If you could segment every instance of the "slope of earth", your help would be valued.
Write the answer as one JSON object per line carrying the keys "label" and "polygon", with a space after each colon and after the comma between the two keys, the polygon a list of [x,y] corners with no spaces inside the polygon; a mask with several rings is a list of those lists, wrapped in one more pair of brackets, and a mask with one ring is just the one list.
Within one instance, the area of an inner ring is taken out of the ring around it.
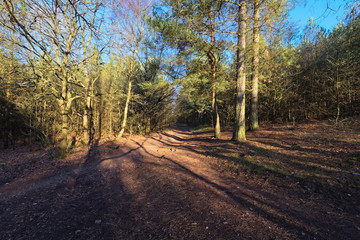
{"label": "slope of earth", "polygon": [[[0,186],[0,239],[360,239],[359,148],[359,134],[334,130],[330,132],[318,125],[306,125],[291,129],[281,126],[250,133],[245,143],[230,142],[231,133],[226,131],[219,140],[211,139],[211,132],[190,132],[185,125],[176,125],[173,130],[144,137],[132,137],[117,143],[111,142],[95,143],[86,155],[77,159],[69,160],[59,167],[32,170],[25,174],[10,178]],[[342,139],[333,139],[341,134]]]}

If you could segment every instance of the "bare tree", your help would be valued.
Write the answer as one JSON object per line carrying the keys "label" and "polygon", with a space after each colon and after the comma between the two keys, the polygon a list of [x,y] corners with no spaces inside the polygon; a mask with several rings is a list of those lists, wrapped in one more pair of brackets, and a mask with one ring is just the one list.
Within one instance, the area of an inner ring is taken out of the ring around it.
{"label": "bare tree", "polygon": [[80,47],[79,40],[80,29],[86,29],[91,32],[91,24],[85,20],[87,15],[92,9],[93,2],[84,1],[40,0],[25,0],[21,2],[25,10],[19,11],[14,11],[14,5],[19,4],[11,0],[4,0],[3,5],[11,21],[6,22],[5,16],[2,16],[1,22],[4,27],[14,31],[27,41],[27,45],[20,42],[15,43],[48,65],[48,70],[52,72],[54,77],[47,85],[47,89],[57,100],[61,116],[61,140],[60,145],[61,153],[65,154],[66,151],[69,146],[69,114],[73,101],[81,96],[76,91],[72,90],[74,86],[83,87],[77,82],[72,70],[77,68],[81,60],[78,56]]}
{"label": "bare tree", "polygon": [[113,27],[120,44],[118,46],[122,52],[123,56],[128,59],[128,66],[127,79],[128,87],[126,97],[126,99],[121,126],[121,130],[117,136],[117,140],[122,137],[126,128],[130,101],[131,100],[134,68],[140,49],[142,43],[144,39],[146,30],[146,20],[145,18],[151,4],[151,1],[130,0],[112,0],[112,6],[114,15],[113,20]]}
{"label": "bare tree", "polygon": [[93,91],[94,85],[97,79],[95,79],[90,75],[88,67],[89,58],[90,59],[97,56],[89,55],[88,51],[89,47],[100,28],[102,21],[101,19],[98,19],[97,14],[102,4],[102,0],[96,0],[89,6],[84,6],[83,12],[81,34],[81,40],[80,40],[82,47],[82,60],[83,72],[85,84],[86,92],[84,113],[83,117],[83,121],[84,135],[83,133],[84,142],[90,143],[92,134],[91,132],[92,126],[90,126],[92,122],[92,97],[94,95]]}

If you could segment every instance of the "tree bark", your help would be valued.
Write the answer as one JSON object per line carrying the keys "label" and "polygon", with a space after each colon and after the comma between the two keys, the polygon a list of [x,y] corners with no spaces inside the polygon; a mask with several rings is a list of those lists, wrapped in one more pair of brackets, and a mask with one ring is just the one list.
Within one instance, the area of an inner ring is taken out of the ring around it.
{"label": "tree bark", "polygon": [[137,56],[142,38],[142,34],[141,34],[140,38],[136,44],[136,49],[130,63],[130,67],[128,77],[128,90],[127,95],[124,112],[123,120],[122,124],[121,129],[116,139],[120,139],[122,137],[126,127],[127,122],[127,118],[130,100],[131,99],[132,83],[132,78],[134,67],[134,66]]}
{"label": "tree bark", "polygon": [[[217,101],[215,84],[216,78],[216,58],[212,50],[210,50],[208,54],[208,58],[211,71],[211,78],[213,86],[212,99],[212,107],[213,117],[214,137],[216,138],[220,138],[221,134],[220,121],[220,117],[219,117]],[[213,17],[211,13],[209,13],[210,24],[211,30],[211,45],[214,46],[215,44],[215,28],[213,20]]]}
{"label": "tree bark", "polygon": [[84,71],[87,90],[86,91],[86,97],[84,113],[83,120],[84,137],[84,141],[86,144],[90,144],[91,139],[90,138],[90,132],[89,132],[91,127],[89,123],[93,120],[88,118],[92,116],[91,111],[92,111],[91,106],[91,97],[92,93],[91,84],[90,80],[88,76],[87,67],[84,66]]}
{"label": "tree bark", "polygon": [[[68,124],[69,116],[68,116],[72,101],[76,98],[72,98],[69,89],[69,73],[67,68],[69,60],[69,55],[65,53],[64,58],[61,67],[62,78],[61,81],[62,82],[61,89],[61,95],[59,100],[58,100],[60,107],[62,119],[61,129],[61,133],[60,152],[61,156],[65,156],[67,150],[69,146],[69,122]],[[70,47],[67,47],[68,53],[70,52]]]}
{"label": "tree bark", "polygon": [[68,126],[68,115],[69,111],[68,106],[68,91],[67,80],[63,78],[62,83],[62,88],[61,97],[59,101],[61,115],[62,121],[61,128],[61,132],[60,151],[60,156],[65,157],[67,149],[69,145]]}
{"label": "tree bark", "polygon": [[[93,34],[93,30],[91,29],[89,33],[89,34],[88,38],[86,34],[86,29],[83,29],[82,36],[83,56],[83,72],[85,80],[86,86],[86,99],[83,120],[84,138],[84,142],[88,144],[89,145],[90,144],[92,140],[91,136],[92,136],[90,131],[91,131],[93,121],[92,117],[91,98],[93,95],[93,82],[89,75],[88,66],[87,54],[87,50],[91,42]],[[92,24],[94,24],[96,14],[94,14],[92,20]],[[95,8],[95,13],[97,12],[98,8]],[[85,20],[84,23],[82,24],[85,24]]]}
{"label": "tree bark", "polygon": [[98,140],[102,138],[103,119],[104,110],[105,106],[104,107],[105,102],[103,100],[103,90],[102,92],[103,84],[101,77],[99,82],[100,84],[99,88],[100,92],[99,100],[99,105],[98,126]]}
{"label": "tree bark", "polygon": [[109,136],[112,136],[112,128],[113,130],[112,122],[112,117],[113,109],[112,102],[110,99],[109,110],[109,128],[108,133],[109,131]]}
{"label": "tree bark", "polygon": [[130,101],[131,97],[132,82],[129,78],[128,85],[128,89],[126,101],[125,106],[123,119],[121,128],[120,132],[117,137],[117,139],[120,139],[123,135],[127,122],[127,118],[129,106]]}
{"label": "tree bark", "polygon": [[252,71],[252,88],[251,109],[250,126],[250,130],[255,130],[259,129],[258,118],[258,86],[259,64],[259,43],[260,27],[259,23],[260,13],[260,0],[254,0],[254,12],[253,16],[254,20],[253,33],[253,48]]}
{"label": "tree bark", "polygon": [[239,9],[238,33],[237,52],[237,59],[236,78],[237,82],[236,91],[236,98],[235,119],[232,139],[235,141],[239,141],[246,140],[245,131],[245,83],[246,79],[245,68],[245,58],[246,36],[246,14],[247,12],[246,1],[243,0],[240,4]]}
{"label": "tree bark", "polygon": [[213,118],[214,136],[215,138],[219,138],[221,135],[220,123],[220,119],[218,111],[216,96],[216,92],[215,87],[213,87],[212,98],[212,104]]}

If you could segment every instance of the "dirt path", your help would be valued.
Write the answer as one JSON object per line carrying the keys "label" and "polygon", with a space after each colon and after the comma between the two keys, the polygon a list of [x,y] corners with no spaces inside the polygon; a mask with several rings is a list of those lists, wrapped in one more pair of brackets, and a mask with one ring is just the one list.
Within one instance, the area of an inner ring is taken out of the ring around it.
{"label": "dirt path", "polygon": [[208,136],[191,134],[185,126],[177,125],[175,129],[161,134],[154,134],[148,137],[135,137],[119,144],[109,143],[99,146],[95,145],[85,159],[68,168],[25,179],[18,179],[0,186],[0,239],[360,239],[360,230],[359,209],[345,209],[323,194],[308,193],[295,182],[288,181],[286,185],[280,185],[265,177],[253,177],[245,174],[233,175],[226,171],[220,171],[213,156],[208,154],[214,147],[229,143],[224,140],[213,140]]}

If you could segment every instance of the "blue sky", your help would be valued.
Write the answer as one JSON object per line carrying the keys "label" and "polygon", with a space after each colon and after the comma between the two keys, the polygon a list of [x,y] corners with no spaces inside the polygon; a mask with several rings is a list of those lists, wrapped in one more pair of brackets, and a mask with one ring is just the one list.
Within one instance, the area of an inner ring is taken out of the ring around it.
{"label": "blue sky", "polygon": [[[290,11],[290,19],[297,24],[301,28],[298,30],[302,31],[311,17],[312,17],[317,24],[329,30],[331,30],[342,20],[346,6],[347,0],[301,0],[300,4]],[[331,9],[333,10],[327,9],[327,4]]]}

